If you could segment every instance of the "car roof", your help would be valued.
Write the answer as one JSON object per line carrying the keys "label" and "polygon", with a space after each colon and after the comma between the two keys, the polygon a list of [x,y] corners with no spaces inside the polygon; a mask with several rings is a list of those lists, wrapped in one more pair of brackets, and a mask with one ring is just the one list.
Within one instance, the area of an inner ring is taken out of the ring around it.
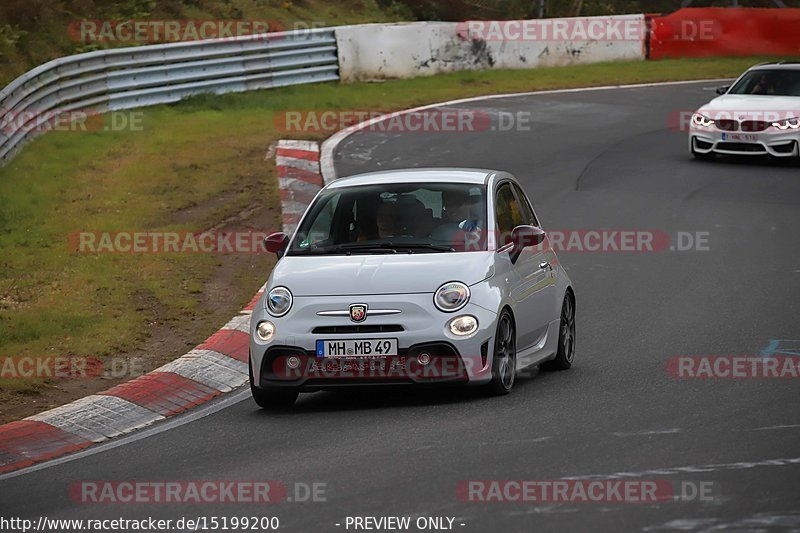
{"label": "car roof", "polygon": [[777,62],[763,63],[754,66],[747,70],[800,70],[800,61],[779,61]]}
{"label": "car roof", "polygon": [[421,168],[417,169],[404,169],[373,172],[344,177],[337,179],[327,186],[330,188],[335,188],[362,185],[400,183],[446,183],[485,184],[490,176],[494,174],[506,174],[499,171],[484,169],[458,168]]}

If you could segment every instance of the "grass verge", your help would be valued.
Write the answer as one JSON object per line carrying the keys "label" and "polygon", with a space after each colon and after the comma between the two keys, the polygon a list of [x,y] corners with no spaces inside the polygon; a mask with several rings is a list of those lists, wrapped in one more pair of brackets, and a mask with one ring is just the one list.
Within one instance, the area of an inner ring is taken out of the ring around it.
{"label": "grass verge", "polygon": [[[276,125],[281,112],[292,110],[396,110],[443,100],[509,92],[736,76],[759,58],[734,58],[628,62],[508,71],[463,72],[432,77],[374,83],[309,85],[222,96],[196,96],[178,104],[142,109],[140,131],[55,132],[36,139],[0,171],[0,357],[56,355],[108,358],[112,356],[140,357],[145,371],[180,355],[207,337],[244,305],[267,276],[274,260],[262,255],[224,254],[72,254],[67,244],[68,234],[78,231],[198,231],[214,227],[269,231],[279,228],[279,200],[272,161],[264,159],[269,145],[282,136]],[[115,379],[100,377],[76,383],[37,379],[0,379],[0,419],[16,418],[109,387]],[[328,134],[308,132],[289,136],[319,140]]]}

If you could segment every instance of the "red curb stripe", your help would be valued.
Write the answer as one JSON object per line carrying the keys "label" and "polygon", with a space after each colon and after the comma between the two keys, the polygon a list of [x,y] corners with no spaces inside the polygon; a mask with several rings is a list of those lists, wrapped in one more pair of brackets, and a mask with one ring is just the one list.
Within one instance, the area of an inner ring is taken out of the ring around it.
{"label": "red curb stripe", "polygon": [[239,330],[219,330],[206,340],[205,342],[198,346],[198,349],[212,350],[243,362],[247,362],[249,354],[249,335]]}
{"label": "red curb stripe", "polygon": [[279,191],[279,195],[282,201],[293,201],[303,203],[307,205],[311,203],[318,191],[311,192],[309,191],[294,189],[289,189],[281,188]]}
{"label": "red curb stripe", "polygon": [[203,384],[172,372],[152,372],[98,394],[118,397],[167,417],[171,416],[201,404],[220,394],[220,392]]}
{"label": "red curb stripe", "polygon": [[252,311],[255,307],[258,302],[259,299],[263,293],[263,291],[259,292],[258,292],[244,309],[245,310],[247,310]]}
{"label": "red curb stripe", "polygon": [[293,178],[313,184],[322,187],[323,183],[323,177],[318,173],[302,169],[280,165],[276,167],[279,178]]}
{"label": "red curb stripe", "polygon": [[313,161],[319,161],[319,151],[311,151],[299,149],[277,148],[276,153],[277,156],[289,157],[293,158],[306,160]]}
{"label": "red curb stripe", "polygon": [[28,420],[20,420],[0,426],[0,473],[8,472],[83,449],[93,444],[92,442],[43,422]]}

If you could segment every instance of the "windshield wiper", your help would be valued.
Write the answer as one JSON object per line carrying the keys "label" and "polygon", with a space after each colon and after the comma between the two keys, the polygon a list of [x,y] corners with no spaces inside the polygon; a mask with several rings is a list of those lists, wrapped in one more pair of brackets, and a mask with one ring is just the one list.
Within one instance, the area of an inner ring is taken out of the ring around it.
{"label": "windshield wiper", "polygon": [[420,248],[433,250],[447,252],[452,252],[456,251],[452,246],[444,245],[440,245],[429,243],[397,243],[394,247],[401,248],[407,248],[411,249],[416,248]]}

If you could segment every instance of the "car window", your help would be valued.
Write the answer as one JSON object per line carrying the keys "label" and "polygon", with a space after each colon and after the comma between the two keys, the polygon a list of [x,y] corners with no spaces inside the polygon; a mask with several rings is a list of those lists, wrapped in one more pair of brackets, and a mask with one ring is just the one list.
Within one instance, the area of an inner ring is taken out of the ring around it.
{"label": "car window", "polygon": [[730,89],[729,94],[747,95],[776,96],[800,96],[800,69],[757,69],[745,73],[739,81]]}
{"label": "car window", "polygon": [[540,226],[537,220],[527,197],[518,185],[514,184],[513,187],[520,202],[522,217],[525,221],[524,223],[536,226]]}
{"label": "car window", "polygon": [[503,183],[497,190],[495,201],[496,226],[498,238],[498,246],[504,246],[511,242],[511,233],[514,227],[525,224],[520,205],[515,197],[512,189],[510,183]]}
{"label": "car window", "polygon": [[322,192],[311,206],[308,213],[301,222],[289,253],[296,255],[307,253],[352,253],[356,248],[379,253],[384,249],[390,249],[437,251],[470,251],[485,250],[485,185],[429,182],[339,187]]}

